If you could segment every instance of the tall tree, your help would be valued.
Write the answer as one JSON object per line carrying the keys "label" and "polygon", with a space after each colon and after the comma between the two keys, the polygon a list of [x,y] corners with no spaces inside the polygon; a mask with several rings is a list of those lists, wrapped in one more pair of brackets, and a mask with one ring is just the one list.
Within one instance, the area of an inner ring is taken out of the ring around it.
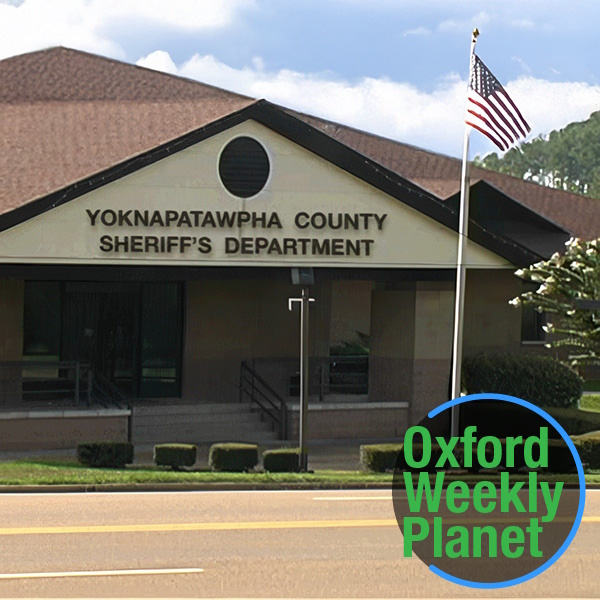
{"label": "tall tree", "polygon": [[600,198],[600,111],[594,113],[585,121],[573,123],[560,130],[551,132],[547,137],[540,136],[524,144],[520,148],[514,147],[502,156],[493,153],[481,158],[477,156],[474,162],[479,166],[555,188]]}

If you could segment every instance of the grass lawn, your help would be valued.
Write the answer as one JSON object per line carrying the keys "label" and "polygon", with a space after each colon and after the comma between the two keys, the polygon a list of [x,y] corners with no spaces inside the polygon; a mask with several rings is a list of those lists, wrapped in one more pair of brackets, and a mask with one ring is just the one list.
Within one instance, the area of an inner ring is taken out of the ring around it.
{"label": "grass lawn", "polygon": [[581,409],[586,411],[595,412],[600,412],[600,393],[596,394],[586,394],[582,396],[580,404]]}
{"label": "grass lawn", "polygon": [[[122,469],[98,469],[86,467],[73,460],[43,459],[26,459],[0,463],[0,485],[74,485],[184,483],[196,484],[227,483],[232,484],[269,485],[304,484],[316,487],[321,486],[380,484],[392,484],[393,475],[360,471],[320,470],[313,473],[222,473],[212,472],[206,469],[190,471],[169,471],[150,466],[139,466]],[[582,417],[592,422],[584,431],[600,429],[600,393],[583,395],[581,402],[581,411],[575,405],[567,409],[554,409],[550,411],[559,421]],[[586,474],[586,482],[600,484],[600,471],[594,471]],[[576,475],[567,475],[557,478],[562,481],[577,481]],[[467,476],[460,479],[476,481],[476,476]],[[556,480],[557,476],[547,476],[547,480]],[[494,476],[488,478],[493,480]]]}
{"label": "grass lawn", "polygon": [[[343,471],[325,470],[312,473],[220,473],[203,470],[177,472],[149,467],[142,467],[119,469],[99,469],[86,467],[70,461],[32,460],[20,460],[0,463],[0,485],[79,485],[180,483],[205,484],[220,483],[262,485],[306,484],[312,487],[346,485],[385,484],[391,487],[393,476],[389,473],[373,473],[358,471]],[[544,480],[552,481],[577,482],[577,475],[544,475]],[[600,472],[593,472],[586,475],[586,483],[600,483]],[[482,477],[471,475],[462,475],[457,477],[467,482],[478,482]],[[499,480],[498,476],[490,475],[485,478],[492,481]]]}
{"label": "grass lawn", "polygon": [[392,475],[371,473],[356,471],[317,471],[313,473],[226,473],[211,472],[207,470],[187,471],[172,471],[149,467],[140,467],[120,469],[100,469],[86,467],[71,461],[31,460],[18,460],[9,462],[0,463],[0,485],[43,485],[76,484],[89,485],[106,484],[209,483],[280,484],[290,483],[318,485],[329,485],[379,483],[392,483]]}

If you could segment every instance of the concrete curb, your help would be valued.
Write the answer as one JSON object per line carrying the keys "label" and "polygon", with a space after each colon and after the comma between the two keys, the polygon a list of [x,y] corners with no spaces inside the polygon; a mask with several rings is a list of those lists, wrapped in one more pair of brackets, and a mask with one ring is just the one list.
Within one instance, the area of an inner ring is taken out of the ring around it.
{"label": "concrete curb", "polygon": [[[288,483],[273,484],[269,483],[219,483],[175,483],[153,484],[93,484],[55,485],[0,485],[0,494],[21,494],[34,493],[38,494],[65,493],[121,493],[144,492],[196,492],[213,491],[217,492],[230,491],[282,491],[357,490],[391,490],[392,486],[388,483],[343,484]],[[600,483],[586,484],[586,490],[600,490]],[[578,483],[565,483],[564,489],[579,489]]]}
{"label": "concrete curb", "polygon": [[0,485],[0,495],[14,493],[22,494],[31,493],[100,493],[161,492],[217,491],[253,491],[334,490],[391,490],[391,485],[387,483],[344,484],[284,483],[258,483],[254,484],[217,482],[218,483],[175,483],[153,484],[103,484],[45,485]]}

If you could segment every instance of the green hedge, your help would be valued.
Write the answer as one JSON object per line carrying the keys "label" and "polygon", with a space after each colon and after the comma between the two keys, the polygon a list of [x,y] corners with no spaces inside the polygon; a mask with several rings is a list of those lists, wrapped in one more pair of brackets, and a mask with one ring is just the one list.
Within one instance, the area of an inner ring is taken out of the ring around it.
{"label": "green hedge", "polygon": [[546,412],[556,419],[569,435],[578,435],[594,431],[600,430],[600,413],[580,410],[576,406],[572,406],[568,408],[545,408]]}
{"label": "green hedge", "polygon": [[197,446],[192,444],[162,444],[155,445],[153,454],[154,462],[157,466],[168,466],[175,470],[181,469],[183,467],[191,467],[195,464],[197,456]]}
{"label": "green hedge", "polygon": [[133,463],[134,457],[134,445],[128,442],[123,442],[101,441],[103,442],[86,443],[82,443],[77,446],[77,458],[80,463],[91,467],[112,468],[122,468],[127,464]]}
{"label": "green hedge", "polygon": [[573,441],[578,451],[583,464],[586,468],[595,470],[600,469],[600,431],[597,431],[577,436],[572,436]]}
{"label": "green hedge", "polygon": [[[364,445],[360,446],[360,462],[362,467],[368,471],[379,472],[385,472],[394,471],[396,468],[410,470],[410,468],[404,463],[403,444],[395,444],[384,444]],[[432,444],[431,457],[426,470],[435,471],[435,464],[441,455],[441,449],[436,443]],[[413,458],[418,461],[422,454],[422,444],[413,444]]]}
{"label": "green hedge", "polygon": [[301,452],[301,448],[283,448],[279,449],[274,449],[263,452],[263,464],[265,471],[274,472],[299,472],[299,463]]}
{"label": "green hedge", "polygon": [[538,406],[567,407],[576,402],[582,395],[583,381],[575,372],[562,363],[552,358],[525,354],[481,354],[463,359],[462,380],[468,394],[482,393],[487,392],[505,394],[521,398]]}
{"label": "green hedge", "polygon": [[[401,470],[412,470],[404,463],[403,450],[403,444],[377,444],[360,446],[360,459],[363,469],[374,472],[388,472],[393,471],[397,468]],[[549,466],[548,471],[555,473],[568,473],[574,470],[574,461],[569,448],[562,439],[550,439],[548,450]],[[600,431],[592,435],[575,437],[573,440],[580,453],[582,460],[590,469],[600,469]],[[526,466],[523,451],[523,445],[515,447],[514,464],[509,471],[518,471]],[[429,464],[423,469],[432,472],[436,470],[435,465],[441,454],[441,450],[438,444],[432,444],[432,454]],[[475,473],[481,470],[474,445],[471,466],[468,470]],[[464,466],[464,454],[458,446],[453,453],[460,466]],[[420,456],[421,444],[413,444],[413,450],[416,461]],[[507,440],[501,439],[503,449],[502,454],[503,460],[500,466],[504,466],[506,454],[505,445]],[[486,456],[490,461],[492,457],[492,447],[487,447]],[[447,470],[450,466],[446,463],[441,470]]]}
{"label": "green hedge", "polygon": [[209,466],[214,471],[229,471],[238,472],[249,471],[255,468],[259,460],[258,446],[254,444],[232,443],[218,443],[211,446],[209,452]]}
{"label": "green hedge", "polygon": [[398,458],[403,448],[403,444],[377,444],[373,445],[360,445],[360,462],[362,467],[368,471],[379,472],[394,471]]}

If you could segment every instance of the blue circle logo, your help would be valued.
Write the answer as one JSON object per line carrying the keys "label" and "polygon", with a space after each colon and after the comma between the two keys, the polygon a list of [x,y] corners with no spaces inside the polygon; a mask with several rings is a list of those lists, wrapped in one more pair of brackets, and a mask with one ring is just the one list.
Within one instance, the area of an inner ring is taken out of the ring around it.
{"label": "blue circle logo", "polygon": [[[544,410],[522,399],[503,394],[481,393],[453,399],[432,410],[420,424],[408,429],[394,474],[393,498],[396,517],[404,537],[404,557],[416,555],[437,575],[455,584],[480,589],[497,589],[524,583],[546,570],[560,558],[572,541],[582,520],[585,503],[585,480],[582,463],[574,443],[561,425]],[[460,435],[452,437],[449,432],[449,418],[451,410],[460,411]],[[578,486],[573,486],[573,473],[577,473]]]}

